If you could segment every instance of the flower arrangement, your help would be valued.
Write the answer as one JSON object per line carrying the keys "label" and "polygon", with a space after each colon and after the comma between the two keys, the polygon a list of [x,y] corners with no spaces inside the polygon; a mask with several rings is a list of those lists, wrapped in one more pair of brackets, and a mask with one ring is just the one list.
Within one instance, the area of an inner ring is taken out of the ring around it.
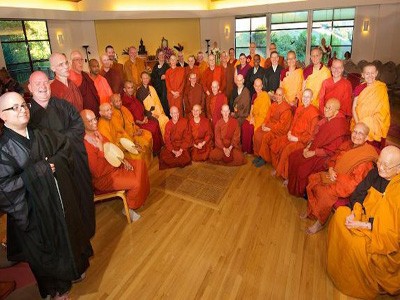
{"label": "flower arrangement", "polygon": [[216,65],[219,65],[220,63],[221,53],[220,49],[216,47],[216,48],[211,49],[211,55],[212,53],[215,57]]}
{"label": "flower arrangement", "polygon": [[157,54],[159,51],[163,51],[165,56],[166,61],[169,61],[169,59],[171,56],[172,55],[176,55],[175,51],[167,46],[162,48],[161,47],[157,49]]}

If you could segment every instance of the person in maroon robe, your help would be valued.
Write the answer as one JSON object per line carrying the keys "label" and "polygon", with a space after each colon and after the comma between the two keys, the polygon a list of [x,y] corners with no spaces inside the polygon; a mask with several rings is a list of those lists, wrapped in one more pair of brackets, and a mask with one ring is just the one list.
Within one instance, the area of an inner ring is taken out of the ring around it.
{"label": "person in maroon robe", "polygon": [[324,110],[324,118],[318,122],[317,126],[310,143],[303,149],[298,150],[294,152],[289,156],[288,185],[289,194],[300,197],[305,195],[306,187],[308,183],[308,178],[311,174],[323,171],[325,168],[325,164],[329,158],[333,155],[340,145],[350,136],[349,125],[345,117],[340,111],[340,104],[339,100],[332,98],[326,102]]}
{"label": "person in maroon robe", "polygon": [[202,115],[202,109],[200,105],[194,104],[192,111],[192,118],[189,119],[189,125],[192,138],[191,156],[193,161],[206,161],[208,158],[212,148],[212,144],[213,134],[209,120]]}
{"label": "person in maroon robe", "polygon": [[122,105],[126,107],[130,111],[134,118],[136,124],[142,129],[148,130],[152,134],[153,142],[153,154],[156,155],[160,152],[163,142],[162,136],[158,121],[154,118],[148,118],[145,114],[145,109],[143,103],[137,99],[134,95],[134,89],[132,81],[126,81],[124,85],[124,92],[121,97],[122,101]]}
{"label": "person in maroon robe", "polygon": [[221,109],[224,104],[228,104],[227,98],[224,94],[220,92],[220,87],[218,81],[213,81],[211,87],[212,91],[211,95],[207,97],[206,101],[208,102],[206,103],[207,109],[207,118],[208,118],[212,121],[213,127],[213,129],[218,121],[218,120],[222,118],[221,113]]}
{"label": "person in maroon robe", "polygon": [[184,118],[180,118],[178,108],[173,105],[170,109],[171,118],[166,125],[164,139],[165,143],[165,147],[161,150],[159,158],[159,169],[161,170],[169,168],[184,167],[192,163],[191,158],[189,151],[191,144],[191,135],[187,120]]}
{"label": "person in maroon robe", "polygon": [[100,59],[101,59],[102,67],[100,71],[100,75],[104,77],[107,81],[110,86],[113,93],[117,93],[119,94],[123,93],[124,84],[123,77],[121,73],[117,68],[113,68],[113,61],[108,55],[104,54],[103,54]]}
{"label": "person in maroon robe", "polygon": [[205,96],[202,85],[198,83],[197,78],[197,74],[192,72],[189,76],[189,84],[187,84],[185,89],[184,96],[184,103],[185,117],[187,118],[191,118],[193,117],[192,112],[193,106],[196,105],[200,105],[202,112],[205,108]]}
{"label": "person in maroon robe", "polygon": [[51,84],[51,96],[61,99],[64,99],[73,105],[79,112],[83,110],[83,99],[81,94],[77,86],[68,78],[70,73],[69,70],[69,64],[67,59],[65,55],[60,53],[55,52],[50,56],[49,61],[51,66],[51,70],[55,73],[55,77]]}
{"label": "person in maroon robe", "polygon": [[96,88],[94,83],[89,74],[83,71],[83,64],[84,60],[81,53],[78,51],[72,51],[70,56],[71,60],[71,69],[69,75],[69,79],[73,81],[76,84],[80,91],[83,99],[83,109],[88,109],[97,112],[99,111],[100,99]]}

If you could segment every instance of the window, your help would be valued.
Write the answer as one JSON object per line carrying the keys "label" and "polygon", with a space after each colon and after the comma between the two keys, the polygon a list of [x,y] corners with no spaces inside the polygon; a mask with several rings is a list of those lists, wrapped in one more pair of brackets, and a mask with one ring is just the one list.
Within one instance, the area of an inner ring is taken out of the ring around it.
{"label": "window", "polygon": [[283,56],[285,56],[287,52],[291,50],[295,51],[297,55],[297,59],[304,62],[306,55],[307,33],[307,25],[308,11],[301,11],[299,12],[292,12],[272,14],[271,17],[271,42],[276,44],[278,53]]}
{"label": "window", "polygon": [[[355,8],[344,8],[340,9],[316,10],[313,13],[312,35],[311,46],[316,47],[321,45],[321,39],[325,37],[326,45],[332,46],[332,55],[335,51],[338,58],[343,59],[346,51],[352,52],[352,46],[355,12]],[[324,61],[326,64],[329,57],[329,55],[324,55]]]}
{"label": "window", "polygon": [[249,45],[251,42],[255,42],[257,47],[256,52],[264,57],[266,52],[266,16],[260,16],[258,17],[244,18],[240,18],[236,19],[235,41],[236,57],[239,57],[240,53],[244,53],[247,55],[249,52]]}
{"label": "window", "polygon": [[0,20],[0,39],[6,63],[7,69],[11,76],[19,82],[23,83],[27,81],[31,73],[36,70],[41,70],[45,72],[49,75],[50,71],[49,58],[51,50],[46,21],[14,20]]}

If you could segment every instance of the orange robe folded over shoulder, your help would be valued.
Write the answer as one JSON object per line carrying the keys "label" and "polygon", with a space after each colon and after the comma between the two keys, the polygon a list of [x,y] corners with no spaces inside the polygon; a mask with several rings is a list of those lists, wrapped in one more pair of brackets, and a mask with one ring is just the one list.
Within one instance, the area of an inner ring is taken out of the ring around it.
{"label": "orange robe folded over shoulder", "polygon": [[340,103],[340,111],[350,120],[352,116],[352,102],[353,104],[352,95],[352,87],[350,81],[343,77],[335,83],[332,77],[323,81],[319,95],[319,110],[322,117],[324,114],[324,108],[326,103],[329,99],[334,98],[338,99]]}
{"label": "orange robe folded over shoulder", "polygon": [[313,96],[312,103],[315,107],[319,108],[319,93],[321,89],[323,81],[326,79],[331,77],[331,73],[329,69],[325,66],[322,63],[319,70],[314,70],[313,65],[311,64],[305,68],[303,72],[304,82],[305,89],[311,89],[313,92]]}
{"label": "orange robe folded over shoulder", "polygon": [[99,75],[98,75],[94,78],[93,76],[91,77],[94,82],[95,87],[98,93],[100,101],[100,105],[104,103],[109,103],[110,101],[110,97],[113,93],[110,86],[108,82],[103,76]]}
{"label": "orange robe folded over shoulder", "polygon": [[[169,168],[184,167],[191,164],[191,157],[189,151],[191,144],[191,137],[190,128],[187,119],[181,117],[175,124],[171,118],[167,124],[165,130],[165,134],[164,138],[165,146],[161,151],[159,157],[159,169],[161,170]],[[177,157],[172,151],[179,151],[181,148],[183,151],[181,155]]]}
{"label": "orange robe folded over shoulder", "polygon": [[303,79],[303,71],[300,67],[291,72],[290,73],[289,69],[282,70],[281,75],[280,87],[283,89],[284,99],[292,106],[296,106],[302,97]]}
{"label": "orange robe folded over shoulder", "polygon": [[[84,143],[88,156],[89,167],[92,177],[92,182],[96,192],[100,194],[103,193],[121,190],[126,190],[127,203],[130,209],[135,209],[140,208],[144,203],[148,196],[150,191],[150,185],[147,167],[143,160],[127,160],[132,166],[134,170],[126,170],[122,164],[117,168],[110,165],[106,160],[104,156],[104,152],[92,143],[85,137]],[[104,143],[109,141],[99,133],[99,137],[103,140]]]}
{"label": "orange robe folded over shoulder", "polygon": [[307,211],[308,217],[316,218],[321,224],[325,224],[329,217],[333,206],[340,198],[349,198],[357,186],[366,176],[373,167],[373,162],[376,162],[378,155],[374,147],[367,143],[354,148],[352,141],[346,141],[341,146],[337,154],[332,157],[328,163],[328,167],[332,167],[337,174],[337,179],[331,182],[328,172],[322,172],[310,175],[309,179],[309,183],[307,187],[308,202]]}
{"label": "orange robe folded over shoulder", "polygon": [[[227,123],[222,117],[217,123],[214,131],[215,139],[215,148],[211,151],[210,156],[210,162],[216,164],[221,164],[231,166],[237,166],[245,164],[246,160],[243,153],[240,148],[240,128],[237,120],[233,118],[229,117]],[[232,148],[228,157],[224,152],[224,148]]]}
{"label": "orange robe folded over shoulder", "polygon": [[[204,161],[208,160],[211,151],[212,145],[212,139],[213,135],[209,119],[204,117],[200,117],[200,119],[197,123],[192,117],[189,121],[190,130],[192,137],[192,141],[191,156],[193,161]],[[205,143],[200,149],[193,146],[200,143]]]}

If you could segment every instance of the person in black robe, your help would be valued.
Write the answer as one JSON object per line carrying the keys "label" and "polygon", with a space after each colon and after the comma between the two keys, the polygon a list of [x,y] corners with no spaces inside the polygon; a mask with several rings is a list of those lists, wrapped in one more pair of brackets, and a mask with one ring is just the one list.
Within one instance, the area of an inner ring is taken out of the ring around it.
{"label": "person in black robe", "polygon": [[83,222],[80,214],[75,213],[80,208],[77,200],[77,192],[72,172],[74,165],[69,140],[61,135],[48,129],[34,130],[28,127],[29,117],[29,106],[20,95],[14,92],[9,92],[0,97],[0,117],[5,123],[3,133],[0,137],[0,210],[7,213],[7,256],[10,261],[24,261],[28,262],[37,282],[42,299],[48,296],[65,298],[72,285],[72,281],[79,279],[89,266],[88,259],[92,252],[90,242],[82,228]]}
{"label": "person in black robe", "polygon": [[255,94],[255,90],[253,86],[254,85],[254,81],[258,78],[262,80],[264,76],[265,70],[264,68],[260,66],[260,62],[261,60],[260,55],[256,54],[255,54],[253,59],[254,63],[254,67],[253,67],[247,72],[245,80],[245,85],[250,92],[250,98],[251,100],[254,94]]}
{"label": "person in black robe", "polygon": [[157,93],[163,108],[165,114],[170,118],[169,107],[167,96],[167,92],[165,79],[165,75],[166,71],[170,68],[168,64],[165,61],[165,55],[163,51],[159,51],[158,54],[158,63],[154,65],[151,75],[151,82]]}
{"label": "person in black robe", "polygon": [[58,132],[66,136],[71,144],[74,161],[76,166],[74,170],[74,178],[76,182],[76,186],[79,186],[79,195],[80,203],[79,207],[89,238],[93,237],[95,233],[95,220],[94,197],[90,171],[88,165],[88,159],[83,140],[85,133],[84,126],[79,114],[75,107],[65,100],[51,97],[51,91],[49,81],[47,75],[40,71],[35,71],[30,77],[28,87],[33,96],[30,112],[31,116],[30,121],[30,125],[34,128],[48,128]]}
{"label": "person in black robe", "polygon": [[269,92],[273,92],[274,94],[276,90],[280,85],[280,75],[283,68],[282,66],[278,64],[279,60],[279,56],[277,52],[273,51],[272,53],[271,51],[270,57],[272,65],[268,68],[266,69],[262,80],[263,82],[263,90]]}

